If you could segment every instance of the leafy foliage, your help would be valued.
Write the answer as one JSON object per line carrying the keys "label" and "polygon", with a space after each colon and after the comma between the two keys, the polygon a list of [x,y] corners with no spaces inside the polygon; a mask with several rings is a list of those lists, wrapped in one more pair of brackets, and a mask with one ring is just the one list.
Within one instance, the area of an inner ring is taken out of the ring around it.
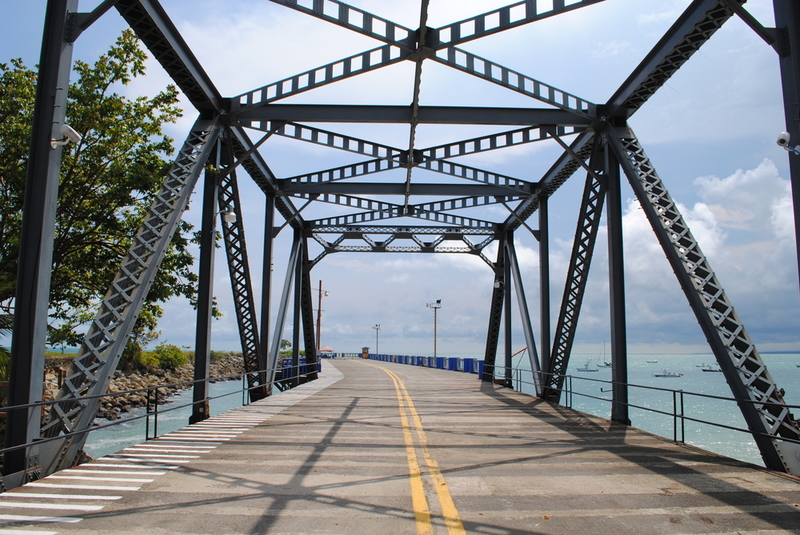
{"label": "leafy foliage", "polygon": [[[178,92],[173,85],[153,97],[128,98],[115,92],[135,78],[144,75],[146,56],[132,31],[126,30],[109,50],[92,65],[77,60],[73,66],[77,79],[70,85],[67,120],[83,137],[80,143],[64,146],[55,234],[50,301],[50,343],[62,346],[80,344],[80,327],[91,320],[117,269],[119,264],[169,168],[166,158],[174,152],[171,138],[164,134],[163,125],[177,120],[182,112],[176,107]],[[0,64],[0,307],[10,312],[13,307],[29,142],[35,95],[36,73],[25,67],[21,60],[15,59],[8,64]],[[133,342],[140,346],[152,339],[163,311],[159,304],[179,294],[195,301],[197,276],[190,269],[194,260],[189,251],[191,224],[182,222],[172,241],[134,330]]]}
{"label": "leafy foliage", "polygon": [[188,359],[181,348],[175,345],[163,343],[159,345],[154,349],[153,353],[157,358],[159,366],[166,369],[174,369],[182,366],[188,363]]}

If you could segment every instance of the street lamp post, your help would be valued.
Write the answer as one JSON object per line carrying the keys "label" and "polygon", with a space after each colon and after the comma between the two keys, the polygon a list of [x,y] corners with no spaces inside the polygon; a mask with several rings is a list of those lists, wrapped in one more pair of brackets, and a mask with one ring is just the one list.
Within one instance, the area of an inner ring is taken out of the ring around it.
{"label": "street lamp post", "polygon": [[322,306],[322,298],[329,296],[329,291],[323,291],[323,287],[322,280],[319,281],[318,296],[317,323],[316,344],[316,348],[318,352],[321,348],[321,328]]}
{"label": "street lamp post", "polygon": [[433,309],[434,315],[434,359],[437,355],[437,315],[438,311],[441,307],[441,299],[437,299],[435,303],[428,303],[426,306]]}
{"label": "street lamp post", "polygon": [[372,327],[372,328],[376,330],[376,348],[375,355],[379,354],[379,333],[381,329],[380,324],[376,324],[376,325]]}

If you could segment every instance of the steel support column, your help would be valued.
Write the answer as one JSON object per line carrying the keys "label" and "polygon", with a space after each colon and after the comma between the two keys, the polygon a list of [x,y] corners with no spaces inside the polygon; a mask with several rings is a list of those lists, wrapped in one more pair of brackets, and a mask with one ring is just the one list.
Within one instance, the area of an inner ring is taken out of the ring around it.
{"label": "steel support column", "polygon": [[[78,0],[50,0],[47,5],[32,130],[19,253],[11,357],[8,405],[12,406],[34,403],[42,399],[49,296],[52,266],[55,221],[62,150],[62,145],[51,146],[51,139],[61,140],[64,136],[60,129],[65,122],[65,116],[73,47],[66,34],[69,14],[77,11]],[[39,437],[41,426],[41,408],[33,407],[8,412],[6,427],[6,447],[13,447],[28,443]],[[38,468],[38,447],[26,447],[8,452],[4,455],[3,470],[5,474],[21,473],[21,484],[36,476]]]}
{"label": "steel support column", "polygon": [[550,265],[548,197],[540,194],[539,201],[539,233],[538,237],[539,247],[540,300],[541,359],[542,357],[541,370],[550,370],[551,333],[550,309],[551,305],[550,292]]}
{"label": "steel support column", "polygon": [[[256,401],[266,396],[266,374],[261,371],[260,340],[258,334],[257,315],[251,281],[241,206],[238,190],[238,182],[235,170],[224,174],[219,187],[219,205],[227,210],[232,209],[236,216],[235,220],[227,221],[223,218],[221,221],[226,252],[240,339],[242,347],[244,366],[251,401]],[[233,164],[232,149],[227,143],[223,151],[224,167]]]}
{"label": "steel support column", "polygon": [[567,369],[584,295],[604,203],[606,188],[605,179],[598,172],[598,168],[602,170],[603,163],[600,157],[602,153],[598,152],[597,136],[590,166],[593,171],[587,174],[577,226],[554,338],[554,344],[549,365],[545,370],[546,387],[543,394],[546,399],[557,402],[560,398]]}
{"label": "steel support column", "polygon": [[776,384],[773,380],[738,315],[678,209],[632,131],[620,128],[610,137],[612,147],[674,271],[732,392],[737,400],[767,468],[800,475],[800,445],[779,440],[783,437],[795,440],[800,439],[800,431]]}
{"label": "steel support column", "polygon": [[87,435],[80,432],[91,428],[99,406],[99,396],[105,392],[168,247],[177,229],[203,166],[218,135],[217,123],[199,118],[177,156],[143,221],[109,288],[56,397],[59,402],[53,405],[42,431],[43,436],[54,437],[64,433],[80,433],[66,438],[61,442],[55,441],[41,447],[47,449],[47,467],[42,453],[42,464],[46,473],[70,467],[77,457]]}
{"label": "steel support column", "polygon": [[303,338],[307,370],[306,377],[309,381],[318,379],[317,364],[318,360],[316,339],[314,326],[315,322],[313,303],[311,275],[312,264],[309,259],[308,254],[308,246],[307,239],[303,238],[302,280],[301,313],[302,318]]}
{"label": "steel support column", "polygon": [[503,234],[498,240],[498,247],[497,260],[494,266],[494,278],[486,345],[484,360],[484,372],[481,380],[489,382],[493,382],[494,378],[496,358],[502,317],[503,303],[506,285],[505,272],[505,238]]}
{"label": "steel support column", "polygon": [[[192,413],[189,420],[190,424],[207,419],[210,415],[209,404],[207,400],[209,391],[208,382],[210,367],[212,309],[213,305],[213,289],[214,261],[216,244],[215,233],[215,219],[217,211],[218,181],[218,174],[207,167],[204,180],[203,205],[198,272],[198,289],[194,368],[194,380]],[[215,160],[214,169],[220,168],[219,153],[219,143],[216,157],[211,159]]]}
{"label": "steel support column", "polygon": [[[776,47],[780,56],[779,64],[782,82],[782,89],[784,104],[786,128],[790,135],[789,145],[793,147],[800,144],[800,6],[795,0],[774,0],[774,9],[777,34],[777,42]],[[800,155],[794,154],[789,154],[789,167],[792,190],[796,251],[799,267],[800,265]]]}
{"label": "steel support column", "polygon": [[268,396],[273,393],[272,387],[276,378],[278,368],[280,365],[280,346],[285,325],[286,317],[289,305],[290,292],[295,281],[295,276],[297,272],[297,263],[301,262],[302,254],[302,244],[296,232],[295,237],[290,254],[280,302],[274,328],[270,351],[268,358]]}
{"label": "steel support column", "polygon": [[610,329],[610,337],[612,368],[612,401],[611,420],[626,425],[631,425],[628,412],[627,341],[626,326],[625,291],[622,216],[622,200],[620,186],[619,163],[611,150],[605,150],[605,175],[608,189],[606,194],[607,200],[608,263],[609,269]]}
{"label": "steel support column", "polygon": [[275,202],[274,195],[267,194],[265,204],[264,241],[262,276],[261,309],[260,322],[261,326],[261,360],[259,365],[259,369],[264,370],[268,369],[270,315],[272,282],[272,271],[274,232]]}
{"label": "steel support column", "polygon": [[526,298],[521,274],[513,241],[513,238],[508,240],[506,247],[508,251],[508,264],[509,273],[514,282],[520,316],[521,323],[527,346],[530,366],[537,396],[542,396],[541,379],[541,369],[540,365]]}
{"label": "steel support column", "polygon": [[504,309],[503,313],[504,321],[504,386],[508,387],[512,387],[512,356],[513,352],[512,339],[512,311],[510,294],[511,288],[511,257],[509,245],[513,239],[513,233],[507,233],[504,245],[504,255],[503,278],[505,282],[504,287]]}
{"label": "steel support column", "polygon": [[301,311],[303,290],[303,267],[306,250],[301,233],[295,230],[295,239],[300,245],[300,254],[295,268],[294,285],[293,327],[292,332],[292,376],[291,387],[296,387],[299,383],[299,351],[301,323]]}

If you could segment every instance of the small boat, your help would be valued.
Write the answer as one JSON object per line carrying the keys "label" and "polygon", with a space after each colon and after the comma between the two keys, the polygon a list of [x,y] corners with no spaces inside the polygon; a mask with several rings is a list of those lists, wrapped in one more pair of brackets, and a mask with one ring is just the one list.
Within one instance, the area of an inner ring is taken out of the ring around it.
{"label": "small boat", "polygon": [[718,367],[714,367],[713,365],[707,365],[702,368],[703,373],[704,372],[719,372],[723,371]]}
{"label": "small boat", "polygon": [[659,361],[655,359],[653,360],[648,360],[645,362],[650,363],[656,363]]}
{"label": "small boat", "polygon": [[603,344],[603,349],[602,354],[597,360],[597,366],[600,367],[610,367],[611,363],[607,361],[605,361],[605,341]]}
{"label": "small boat", "polygon": [[576,368],[578,372],[597,372],[599,368],[591,366],[591,361],[587,361],[587,362],[584,366]]}
{"label": "small boat", "polygon": [[698,365],[695,366],[698,367],[704,368],[708,366],[710,366],[710,365],[703,362],[704,363],[702,363]]}
{"label": "small boat", "polygon": [[654,377],[679,377],[683,376],[683,374],[679,372],[669,372],[665,367],[662,372],[658,372],[653,374]]}

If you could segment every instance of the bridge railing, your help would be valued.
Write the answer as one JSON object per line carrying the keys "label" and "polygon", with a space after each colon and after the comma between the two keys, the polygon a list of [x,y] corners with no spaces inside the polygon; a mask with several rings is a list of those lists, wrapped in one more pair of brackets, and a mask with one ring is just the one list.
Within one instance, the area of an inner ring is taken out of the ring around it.
{"label": "bridge railing", "polygon": [[[674,442],[686,443],[686,423],[694,423],[753,435],[750,429],[706,419],[694,414],[687,406],[695,405],[689,400],[700,400],[696,403],[695,412],[699,412],[698,407],[712,401],[728,403],[738,407],[730,413],[739,415],[738,403],[748,403],[772,407],[779,411],[787,409],[799,415],[800,405],[782,404],[751,400],[737,400],[731,397],[685,391],[684,390],[629,383],[621,383],[610,380],[596,379],[583,376],[563,375],[564,380],[561,392],[564,406],[574,408],[576,397],[607,403],[609,407],[613,402],[612,398],[600,395],[594,395],[575,386],[579,384],[592,384],[599,387],[599,394],[611,393],[614,385],[623,385],[630,389],[664,393],[669,401],[657,407],[630,402],[624,404],[630,409],[636,409],[664,416],[672,420],[672,433]],[[514,368],[512,372],[514,390],[529,393],[534,391],[533,377],[530,370]],[[766,437],[800,445],[800,440],[786,437],[761,434]],[[504,367],[496,366],[497,373],[501,375]]]}
{"label": "bridge railing", "polygon": [[[730,425],[716,420],[710,420],[694,413],[700,412],[700,406],[712,401],[737,405],[731,414],[739,415],[738,403],[750,403],[768,406],[774,406],[777,411],[788,410],[800,413],[800,405],[781,404],[756,401],[739,401],[734,398],[647,385],[616,383],[610,380],[594,379],[583,376],[563,375],[562,399],[565,406],[574,408],[576,398],[590,399],[609,404],[609,414],[612,398],[586,392],[576,386],[589,383],[599,387],[599,394],[610,393],[614,384],[624,384],[629,389],[663,393],[668,400],[654,407],[629,401],[626,405],[630,409],[635,409],[664,416],[671,420],[672,439],[685,444],[687,422],[754,435],[749,429],[743,426]],[[470,358],[402,356],[396,355],[370,354],[369,359],[477,374],[478,378],[482,377],[484,365],[482,360]],[[511,388],[524,393],[533,394],[535,389],[532,370],[516,367],[511,369]],[[496,382],[504,383],[507,367],[494,365]],[[798,440],[787,437],[764,435],[770,438],[800,444]],[[582,409],[585,413],[603,412]],[[695,405],[694,412],[689,408]],[[663,437],[668,433],[660,432]],[[689,400],[698,400],[693,404]],[[438,359],[446,359],[444,363]]]}
{"label": "bridge railing", "polygon": [[[236,395],[242,395],[242,405],[248,404],[250,390],[261,389],[263,385],[248,386],[247,377],[251,374],[261,374],[268,370],[259,370],[251,373],[238,372],[234,374],[210,377],[206,380],[195,380],[164,384],[91,396],[85,396],[82,400],[100,399],[105,400],[133,395],[140,395],[146,398],[144,413],[131,415],[127,417],[101,424],[97,424],[88,429],[66,432],[55,437],[37,439],[32,442],[0,449],[0,455],[37,444],[38,445],[74,436],[87,435],[96,431],[144,419],[145,423],[145,432],[144,441],[159,437],[158,426],[159,415],[197,405],[209,403],[214,400]],[[202,401],[183,403],[171,403],[169,397],[178,390],[186,390],[198,383],[210,382],[233,381],[240,380],[242,384],[240,389],[214,396],[206,396]],[[276,378],[268,385],[282,391],[287,384],[307,373],[309,367],[304,361],[296,366],[284,363],[279,369]],[[47,400],[30,404],[0,407],[0,419],[5,419],[5,415],[13,410],[40,407],[43,417],[50,412],[50,408],[59,403],[74,402],[74,400]],[[319,363],[316,370],[320,370]]]}

